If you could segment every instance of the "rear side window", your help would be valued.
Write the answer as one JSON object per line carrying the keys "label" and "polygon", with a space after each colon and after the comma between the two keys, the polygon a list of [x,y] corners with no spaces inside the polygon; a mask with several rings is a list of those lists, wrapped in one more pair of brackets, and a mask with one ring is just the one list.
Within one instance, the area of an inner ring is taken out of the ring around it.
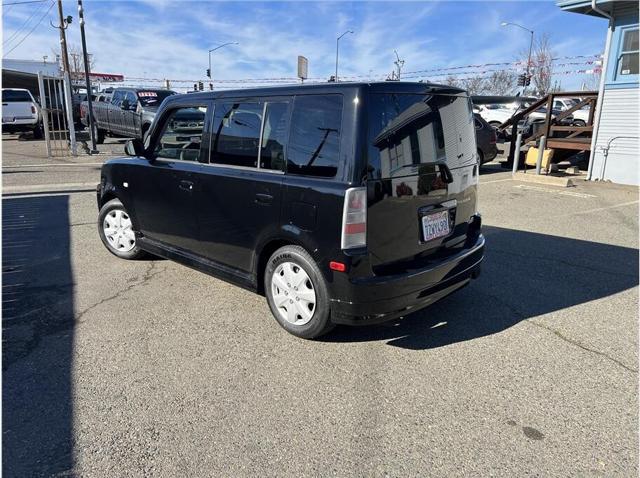
{"label": "rear side window", "polygon": [[289,145],[287,153],[287,173],[321,177],[333,177],[337,174],[339,159],[339,150],[343,101],[341,95],[325,95],[299,96],[295,98],[291,122]]}
{"label": "rear side window", "polygon": [[257,102],[253,103],[221,103],[216,106],[214,120],[214,134],[215,140],[212,147],[211,156],[211,163],[248,167],[257,167],[259,145],[263,110],[263,103]]}
{"label": "rear side window", "polygon": [[289,104],[286,102],[267,102],[265,109],[265,113],[260,154],[260,168],[284,171],[285,167],[285,147],[288,125],[288,108]]}
{"label": "rear side window", "polygon": [[3,90],[2,93],[2,102],[31,102],[33,101],[30,95],[27,91]]}

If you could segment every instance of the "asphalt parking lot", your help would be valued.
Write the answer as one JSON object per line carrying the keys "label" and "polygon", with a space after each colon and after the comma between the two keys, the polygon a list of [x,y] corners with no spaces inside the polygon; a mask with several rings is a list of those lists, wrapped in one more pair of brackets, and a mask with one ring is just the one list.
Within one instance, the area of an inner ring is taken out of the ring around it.
{"label": "asphalt parking lot", "polygon": [[[96,228],[95,186],[104,156],[47,160],[42,142],[24,142],[3,135],[3,472],[5,477],[52,476],[638,476],[638,188],[579,182],[575,188],[563,188],[513,181],[510,174],[493,163],[481,175],[480,203],[488,249],[480,279],[429,308],[392,323],[366,328],[340,327],[319,341],[304,341],[285,333],[272,318],[264,298],[166,260],[124,261],[110,255],[100,242]],[[112,140],[104,149],[115,154],[123,145]]]}

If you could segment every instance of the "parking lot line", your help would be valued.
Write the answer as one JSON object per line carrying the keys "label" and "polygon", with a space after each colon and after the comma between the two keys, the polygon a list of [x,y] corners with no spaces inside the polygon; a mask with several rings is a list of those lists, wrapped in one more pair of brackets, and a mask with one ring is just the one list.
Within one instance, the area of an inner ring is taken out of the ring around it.
{"label": "parking lot line", "polygon": [[632,201],[613,205],[609,206],[582,211],[579,211],[567,214],[562,214],[553,217],[565,217],[577,215],[582,214],[588,214],[595,213],[611,209],[629,206],[636,204],[637,205],[640,201],[636,200],[637,201]]}

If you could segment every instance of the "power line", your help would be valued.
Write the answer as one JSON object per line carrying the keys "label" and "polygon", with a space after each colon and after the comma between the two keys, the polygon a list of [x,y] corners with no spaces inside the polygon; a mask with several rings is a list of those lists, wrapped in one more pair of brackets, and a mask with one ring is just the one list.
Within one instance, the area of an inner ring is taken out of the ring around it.
{"label": "power line", "polygon": [[48,1],[46,0],[28,0],[24,1],[7,3],[2,3],[2,7],[3,6],[20,5],[25,4],[40,3]]}
{"label": "power line", "polygon": [[43,5],[40,9],[35,9],[32,13],[18,29],[10,36],[3,41],[3,46],[9,43],[26,29],[28,24],[37,14],[42,12],[47,5]]}
{"label": "power line", "polygon": [[49,8],[39,20],[27,34],[10,50],[3,55],[3,59],[4,58],[8,55],[24,42],[25,39],[30,36],[30,35],[40,24],[50,11],[54,5],[53,1],[49,7]]}

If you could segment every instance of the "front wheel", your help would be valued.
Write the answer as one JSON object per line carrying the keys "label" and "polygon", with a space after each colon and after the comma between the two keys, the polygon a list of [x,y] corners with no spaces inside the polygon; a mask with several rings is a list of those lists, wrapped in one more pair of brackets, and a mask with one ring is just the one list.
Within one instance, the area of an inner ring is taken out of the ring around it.
{"label": "front wheel", "polygon": [[290,333],[296,336],[309,339],[318,337],[330,331],[335,326],[330,320],[330,309],[328,292],[325,280],[317,265],[310,255],[301,246],[286,246],[279,249],[272,255],[267,264],[264,279],[265,290],[268,303],[273,315],[281,326]]}
{"label": "front wheel", "polygon": [[113,199],[104,204],[100,210],[98,221],[99,234],[103,243],[111,253],[121,258],[130,260],[137,259],[143,256],[144,252],[139,248],[132,226],[131,218],[119,199]]}

